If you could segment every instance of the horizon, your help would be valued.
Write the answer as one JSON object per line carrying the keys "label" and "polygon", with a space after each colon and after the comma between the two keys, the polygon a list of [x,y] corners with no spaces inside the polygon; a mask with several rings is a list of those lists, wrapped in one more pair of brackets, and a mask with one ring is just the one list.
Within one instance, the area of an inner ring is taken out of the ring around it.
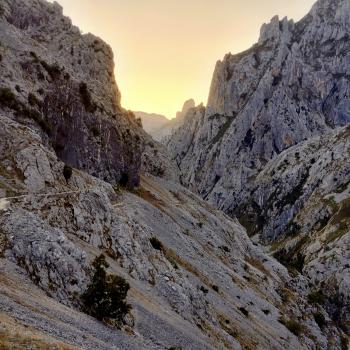
{"label": "horizon", "polygon": [[220,0],[220,2],[208,0],[204,3],[197,0],[193,0],[189,3],[183,0],[173,3],[156,0],[123,3],[121,0],[101,0],[98,6],[91,0],[57,0],[66,16],[70,17],[74,25],[78,26],[84,33],[92,33],[100,37],[111,46],[114,53],[116,81],[122,96],[122,106],[130,110],[162,115],[169,119],[173,119],[186,100],[193,98],[197,105],[202,102],[206,105],[215,64],[230,52],[234,54],[246,50],[258,41],[261,26],[277,14],[281,18],[286,16],[297,21],[307,14],[316,0],[296,0],[292,4],[286,0],[269,0],[262,3],[258,0]]}

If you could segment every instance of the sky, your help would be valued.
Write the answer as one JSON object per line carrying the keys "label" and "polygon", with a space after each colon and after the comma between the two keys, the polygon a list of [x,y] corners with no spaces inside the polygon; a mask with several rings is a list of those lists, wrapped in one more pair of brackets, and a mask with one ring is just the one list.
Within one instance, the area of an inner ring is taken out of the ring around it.
{"label": "sky", "polygon": [[90,32],[100,37],[112,47],[115,57],[115,73],[118,86],[121,91],[123,107],[131,110],[162,114],[172,119],[187,99],[194,98],[197,104],[202,102],[206,105],[212,76],[216,62],[229,52],[236,53],[249,48],[258,40],[261,25],[277,14],[281,17],[287,16],[296,20],[302,18],[310,9],[315,0],[108,0],[57,0],[64,7],[64,14],[69,16],[76,25],[85,33]]}

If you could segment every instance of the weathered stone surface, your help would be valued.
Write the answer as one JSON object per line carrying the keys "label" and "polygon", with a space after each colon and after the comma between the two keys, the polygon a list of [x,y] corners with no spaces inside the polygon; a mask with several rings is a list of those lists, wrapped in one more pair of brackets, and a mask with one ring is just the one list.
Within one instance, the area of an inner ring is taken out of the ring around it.
{"label": "weathered stone surface", "polygon": [[[304,349],[325,348],[331,339],[334,344],[331,348],[340,350],[340,331],[329,322],[328,314],[320,307],[326,318],[326,325],[321,333],[313,317],[314,307],[307,303],[306,297],[310,291],[306,280],[301,277],[292,278],[285,268],[252,243],[239,223],[213,208],[195,195],[174,182],[150,176],[142,178],[141,187],[133,192],[123,191],[117,194],[111,185],[75,169],[67,184],[62,173],[63,165],[52,152],[46,149],[32,130],[17,123],[11,119],[2,117],[4,141],[11,146],[3,149],[0,165],[12,163],[13,173],[2,175],[1,184],[30,195],[7,200],[11,203],[0,215],[1,255],[6,258],[1,261],[1,268],[7,279],[0,281],[0,307],[2,311],[32,327],[78,347],[83,347],[86,341],[81,335],[88,337],[94,320],[89,321],[84,332],[77,320],[77,314],[54,303],[54,313],[49,322],[42,314],[42,309],[49,301],[39,296],[29,278],[50,296],[71,307],[79,305],[79,297],[89,281],[91,260],[102,252],[109,257],[110,272],[126,277],[132,287],[128,300],[134,307],[129,321],[134,334],[129,343],[130,349],[138,349],[137,344],[144,344],[145,349],[168,349],[172,346],[195,349],[241,349],[250,345],[262,350],[271,347],[278,349]],[[99,325],[100,333],[93,332],[93,343],[97,349],[108,349],[120,337],[121,349],[128,348],[126,334]],[[27,174],[17,171],[17,159],[12,154],[23,154],[19,164],[26,164],[32,157],[31,152],[23,152],[29,145],[44,152],[50,168],[43,172],[32,166]],[[30,291],[27,302],[21,306],[21,298],[8,279],[23,279]],[[298,338],[279,321],[281,317],[296,320],[305,327]],[[42,183],[49,172],[55,181],[39,191],[36,183]],[[154,236],[164,245],[161,251],[155,250],[149,242]],[[25,180],[33,173],[39,177],[34,182]],[[67,338],[73,329],[79,329],[78,336]],[[13,266],[14,262],[22,267],[20,275]],[[63,328],[62,319],[71,321]],[[114,333],[107,337],[108,331]]]}
{"label": "weathered stone surface", "polygon": [[210,93],[205,113],[189,116],[185,125],[176,131],[168,143],[168,147],[183,173],[183,183],[224,211],[233,211],[241,204],[237,198],[249,196],[248,185],[264,168],[269,161],[286,149],[311,137],[323,134],[337,127],[346,125],[350,121],[349,104],[350,99],[349,68],[350,36],[349,25],[346,21],[349,17],[349,5],[347,0],[328,1],[322,0],[316,3],[311,12],[298,23],[286,19],[280,20],[276,17],[262,27],[259,42],[250,49],[238,55],[227,54],[223,60],[217,63],[212,81]]}
{"label": "weathered stone surface", "polygon": [[18,121],[40,131],[45,140],[45,144],[52,146],[59,158],[70,165],[113,183],[117,183],[121,180],[131,186],[138,185],[143,146],[142,131],[133,114],[123,110],[120,104],[120,94],[114,79],[114,67],[112,49],[100,39],[90,34],[82,35],[78,28],[74,27],[69,18],[62,16],[62,9],[56,2],[52,4],[41,0],[3,0],[1,4],[2,10],[0,17],[0,53],[1,57],[0,68],[0,110]]}

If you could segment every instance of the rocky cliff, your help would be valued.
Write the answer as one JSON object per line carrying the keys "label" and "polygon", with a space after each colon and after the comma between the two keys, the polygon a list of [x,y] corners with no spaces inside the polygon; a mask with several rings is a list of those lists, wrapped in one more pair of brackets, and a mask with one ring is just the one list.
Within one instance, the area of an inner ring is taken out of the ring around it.
{"label": "rocky cliff", "polygon": [[[111,51],[98,40],[98,47],[91,46],[97,39],[90,35],[82,36],[63,15],[60,6],[40,0],[2,0],[1,5],[1,25],[0,196],[0,347],[7,349],[146,349],[155,350],[178,349],[259,349],[310,349],[344,350],[348,343],[342,328],[348,314],[345,307],[348,287],[347,275],[339,272],[347,259],[345,246],[348,236],[342,231],[347,223],[343,216],[348,190],[343,182],[347,169],[338,153],[341,148],[347,148],[347,129],[321,140],[307,141],[302,147],[307,154],[316,148],[321,156],[332,143],[337,144],[337,154],[321,158],[327,174],[335,159],[339,159],[337,180],[328,181],[322,195],[329,206],[324,228],[312,222],[312,196],[305,192],[310,209],[304,222],[315,226],[316,245],[303,245],[302,235],[275,248],[275,254],[282,264],[249,239],[246,231],[236,219],[232,219],[177,183],[177,169],[168,158],[163,148],[144,133],[132,115],[121,108],[112,72],[106,70],[112,62]],[[125,317],[122,329],[116,329],[83,313],[81,297],[92,279],[92,261],[102,253],[108,258],[109,272],[125,278],[131,286],[127,299],[132,308]],[[195,136],[183,140],[189,151],[206,116],[206,108],[200,106],[190,110],[185,120]],[[301,253],[304,276],[288,270],[282,257],[298,262]],[[321,300],[317,284],[329,290],[326,306]],[[290,166],[295,165],[297,156],[290,148]],[[273,208],[275,221],[280,221],[280,212]],[[261,186],[256,190],[268,194],[270,189]],[[139,182],[140,166],[143,173],[139,187],[131,188]],[[338,307],[329,300],[333,294]],[[66,162],[73,166],[67,174]],[[333,322],[338,311],[340,321]],[[285,160],[276,157],[277,164]],[[338,278],[331,284],[331,276]]]}
{"label": "rocky cliff", "polygon": [[296,273],[303,273],[321,295],[334,319],[349,333],[349,257],[348,242],[350,235],[348,206],[350,173],[348,160],[349,135],[348,128],[341,128],[350,122],[349,106],[350,14],[350,3],[346,1],[334,1],[320,0],[313,7],[310,13],[297,23],[276,17],[262,27],[259,42],[247,51],[237,55],[228,55],[216,66],[207,107],[198,107],[187,115],[185,124],[173,134],[168,143],[168,148],[182,171],[182,180],[185,185],[231,216],[239,219],[253,239],[270,245],[271,250],[280,261]]}
{"label": "rocky cliff", "polygon": [[[120,189],[116,190],[109,184],[76,169],[67,183],[63,175],[64,165],[51,150],[46,148],[37,132],[1,115],[1,186],[3,194],[0,204],[0,300],[1,342],[10,348],[23,348],[49,344],[58,348],[99,349],[110,349],[117,344],[119,349],[168,349],[172,347],[183,349],[308,349],[321,348],[340,349],[345,340],[344,335],[332,322],[330,316],[322,305],[312,305],[307,299],[312,290],[302,276],[291,276],[285,268],[250,241],[242,226],[176,183],[150,176],[143,177],[139,188],[131,192]],[[107,256],[111,272],[125,277],[132,287],[127,300],[133,306],[122,330],[113,329],[79,312],[80,298],[91,277],[91,261],[102,252]],[[160,248],[153,247],[151,242],[155,237],[161,244]]]}
{"label": "rocky cliff", "polygon": [[90,34],[82,35],[78,28],[74,27],[69,19],[62,15],[62,9],[56,2],[52,4],[43,1],[15,0],[1,0],[0,13],[0,111],[23,124],[38,130],[46,145],[54,150],[59,158],[71,166],[81,169],[95,176],[113,183],[123,182],[131,186],[138,185],[143,145],[141,137],[141,130],[132,114],[122,109],[120,105],[120,94],[114,78],[114,66],[112,49],[100,39]]}
{"label": "rocky cliff", "polygon": [[[276,17],[262,27],[259,42],[247,51],[237,55],[227,54],[223,61],[218,62],[215,69],[206,110],[197,114],[196,120],[190,120],[174,134],[168,145],[183,172],[183,183],[221,209],[234,212],[240,203],[237,199],[249,195],[247,189],[250,183],[274,157],[290,147],[311,137],[323,134],[337,127],[346,125],[350,120],[349,72],[350,44],[349,35],[350,9],[348,0],[319,0],[314,6],[309,14],[297,23],[286,19],[280,20]],[[182,145],[182,139],[189,140]]]}

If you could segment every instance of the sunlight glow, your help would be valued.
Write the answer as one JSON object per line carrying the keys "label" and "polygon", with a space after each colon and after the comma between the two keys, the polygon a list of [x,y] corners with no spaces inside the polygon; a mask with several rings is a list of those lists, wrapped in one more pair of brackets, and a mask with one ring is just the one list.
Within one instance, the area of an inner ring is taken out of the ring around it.
{"label": "sunlight glow", "polygon": [[64,7],[64,14],[72,18],[73,23],[80,27],[84,32],[94,33],[111,45],[115,54],[116,68],[116,79],[122,94],[122,105],[127,109],[163,114],[169,118],[173,117],[187,99],[194,98],[197,103],[206,103],[215,62],[229,52],[236,53],[248,48],[257,41],[261,25],[269,20],[276,14],[298,20],[310,10],[314,0],[176,0],[57,0]]}

